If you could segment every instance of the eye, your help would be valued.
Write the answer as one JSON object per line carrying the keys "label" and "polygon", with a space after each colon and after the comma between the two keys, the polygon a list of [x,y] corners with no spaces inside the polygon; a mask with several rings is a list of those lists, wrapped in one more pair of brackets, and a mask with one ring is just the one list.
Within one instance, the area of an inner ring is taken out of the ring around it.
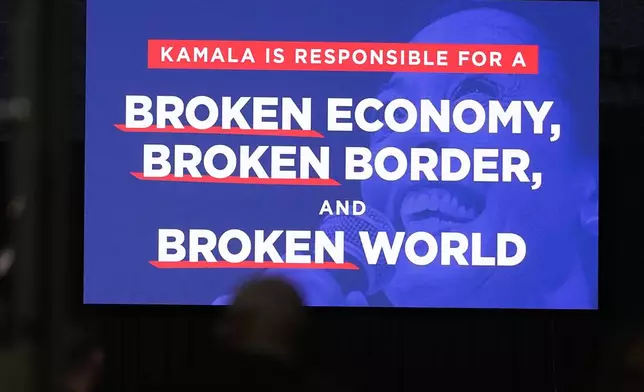
{"label": "eye", "polygon": [[451,100],[455,101],[474,94],[484,95],[492,99],[497,99],[499,96],[499,88],[495,83],[483,77],[474,77],[463,80],[456,88],[451,96]]}
{"label": "eye", "polygon": [[407,117],[408,115],[406,110],[402,108],[397,108],[394,112],[393,116],[397,123],[404,123],[407,119]]}

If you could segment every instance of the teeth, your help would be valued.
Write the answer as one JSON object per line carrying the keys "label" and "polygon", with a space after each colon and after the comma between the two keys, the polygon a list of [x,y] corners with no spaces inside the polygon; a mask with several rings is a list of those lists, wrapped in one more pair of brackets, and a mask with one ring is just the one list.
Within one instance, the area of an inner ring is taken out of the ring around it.
{"label": "teeth", "polygon": [[[464,206],[459,206],[458,200],[450,194],[445,189],[428,189],[430,188],[411,192],[405,196],[401,206],[401,213],[404,215],[410,215],[426,211],[439,211],[445,214],[461,218],[473,219],[475,216],[475,212],[473,208],[468,208]],[[438,218],[431,218],[430,221],[435,219],[438,223]]]}
{"label": "teeth", "polygon": [[449,212],[453,212],[457,210],[458,208],[458,203],[456,199],[457,198],[452,198],[450,202],[449,208]]}
{"label": "teeth", "polygon": [[434,217],[427,219],[427,223],[430,225],[437,225],[441,222],[440,221],[438,218]]}
{"label": "teeth", "polygon": [[427,209],[434,211],[438,210],[441,203],[441,198],[440,200],[439,196],[434,193],[433,193],[429,196],[429,200],[427,205]]}

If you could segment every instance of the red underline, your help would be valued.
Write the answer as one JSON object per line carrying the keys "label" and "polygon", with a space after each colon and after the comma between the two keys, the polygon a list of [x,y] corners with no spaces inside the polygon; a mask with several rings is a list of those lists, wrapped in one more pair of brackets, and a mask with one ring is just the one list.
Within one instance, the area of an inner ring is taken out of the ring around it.
{"label": "red underline", "polygon": [[251,129],[243,129],[236,127],[232,127],[229,129],[224,129],[221,127],[213,127],[206,129],[197,129],[193,127],[187,126],[183,128],[177,128],[170,126],[163,128],[159,128],[155,126],[144,128],[128,128],[123,124],[115,124],[115,127],[124,132],[139,133],[177,133],[200,134],[235,135],[258,136],[296,137],[307,138],[325,138],[322,134],[313,130],[273,130]]}
{"label": "red underline", "polygon": [[134,172],[130,173],[139,180],[150,181],[183,182],[194,183],[210,183],[245,184],[268,185],[287,185],[310,186],[341,186],[336,180],[315,178],[303,179],[299,178],[293,179],[261,178],[255,177],[243,178],[236,176],[231,176],[224,178],[215,178],[210,176],[198,177],[187,176],[177,177],[170,175],[163,177],[144,177],[143,173],[139,172]]}
{"label": "red underline", "polygon": [[325,262],[321,264],[313,263],[307,264],[277,263],[270,261],[259,262],[249,261],[244,261],[239,263],[219,262],[208,262],[204,261],[192,262],[188,261],[174,262],[170,262],[150,261],[149,263],[155,267],[161,269],[310,269],[333,270],[359,270],[358,266],[351,263],[346,262],[342,264],[338,264],[334,262]]}

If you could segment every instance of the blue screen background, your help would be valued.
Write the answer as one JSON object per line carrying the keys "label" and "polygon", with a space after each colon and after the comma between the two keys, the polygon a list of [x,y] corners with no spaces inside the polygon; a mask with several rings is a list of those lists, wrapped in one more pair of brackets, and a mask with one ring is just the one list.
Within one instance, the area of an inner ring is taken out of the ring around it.
{"label": "blue screen background", "polygon": [[[363,200],[401,226],[395,199],[412,185],[372,180],[363,183],[343,181],[343,146],[369,146],[375,151],[388,146],[406,149],[427,144],[463,148],[522,148],[530,153],[533,169],[543,173],[543,187],[532,192],[526,184],[491,184],[475,190],[485,198],[486,211],[464,233],[476,231],[488,236],[504,231],[518,233],[527,241],[528,257],[520,266],[510,269],[442,267],[436,262],[425,268],[400,262],[393,279],[383,290],[383,296],[369,301],[371,306],[432,307],[593,309],[597,307],[597,235],[584,224],[589,211],[596,211],[597,195],[598,89],[598,5],[594,3],[515,2],[501,3],[350,1],[329,0],[322,4],[287,0],[267,3],[259,1],[217,2],[202,0],[88,1],[87,30],[87,62],[85,242],[84,298],[86,303],[143,304],[211,304],[258,272],[245,270],[160,270],[147,263],[156,258],[158,228],[207,228],[219,233],[232,228],[246,230],[315,229],[321,221],[318,212],[323,200]],[[554,100],[556,109],[552,121],[561,123],[562,139],[555,144],[535,135],[458,135],[439,140],[429,133],[383,134],[372,139],[364,132],[326,133],[323,140],[176,134],[121,133],[113,125],[124,122],[126,94],[139,95],[176,95],[188,99],[196,95],[223,96],[265,96],[312,97],[314,129],[325,133],[327,97],[456,99],[459,93],[473,99]],[[147,70],[147,39],[189,39],[388,42],[519,43],[540,45],[540,75],[479,75],[474,81],[471,75],[322,72]],[[328,145],[332,152],[332,177],[343,184],[339,187],[301,187],[157,182],[136,180],[129,172],[142,171],[142,151],[144,144],[195,144],[205,149],[214,144],[242,145]],[[290,271],[285,274],[297,284],[309,305],[350,306],[345,293],[338,292],[336,279],[326,271]],[[390,18],[389,7],[408,8],[404,18]]]}

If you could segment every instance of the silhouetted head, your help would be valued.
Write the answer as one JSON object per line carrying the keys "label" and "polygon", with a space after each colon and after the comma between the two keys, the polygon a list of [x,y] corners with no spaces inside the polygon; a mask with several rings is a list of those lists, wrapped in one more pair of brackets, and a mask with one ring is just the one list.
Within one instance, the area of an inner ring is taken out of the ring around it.
{"label": "silhouetted head", "polygon": [[268,278],[248,281],[239,290],[226,316],[224,333],[228,343],[239,349],[260,354],[289,357],[295,354],[295,346],[303,324],[304,318],[303,302],[297,291],[286,281],[276,278]]}

